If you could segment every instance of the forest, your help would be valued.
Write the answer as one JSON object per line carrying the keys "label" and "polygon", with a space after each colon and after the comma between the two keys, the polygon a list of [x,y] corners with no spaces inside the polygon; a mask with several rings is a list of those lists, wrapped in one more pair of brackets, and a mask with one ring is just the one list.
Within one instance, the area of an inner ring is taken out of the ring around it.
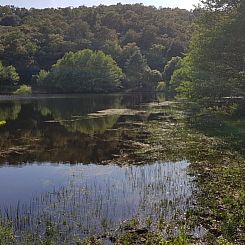
{"label": "forest", "polygon": [[[44,88],[47,84],[36,77],[41,70],[41,76],[50,70],[52,66],[68,52],[77,52],[86,49],[101,51],[107,55],[110,55],[125,75],[121,80],[119,88],[126,90],[151,90],[156,88],[158,83],[162,81],[164,68],[174,57],[183,56],[187,49],[192,29],[192,23],[199,11],[190,12],[186,10],[165,8],[159,9],[152,6],[148,7],[141,4],[129,5],[116,4],[118,5],[90,7],[47,9],[31,9],[17,8],[13,6],[0,6],[0,60],[5,68],[0,70],[1,86],[1,92],[12,90],[18,85],[25,84],[33,87]],[[90,73],[98,72],[98,67],[92,65]],[[74,88],[74,90],[81,92],[89,92],[85,90]],[[54,88],[47,91],[55,91],[56,85]],[[85,79],[82,73],[80,79]]]}
{"label": "forest", "polygon": [[[0,6],[0,93],[12,92],[22,84],[28,85],[22,91],[31,92],[31,86],[38,92],[81,92],[150,91],[166,91],[171,94],[195,100],[228,97],[236,97],[243,96],[245,92],[244,82],[245,76],[244,62],[245,44],[244,40],[245,16],[244,2],[239,0],[229,1],[206,0],[194,10],[190,11],[178,9],[148,7],[141,4],[127,5],[120,4],[108,6],[70,8],[44,9],[33,9],[17,8],[13,6]],[[75,73],[73,65],[75,57],[82,55]],[[81,52],[86,53],[84,57]],[[62,62],[63,66],[59,67]]]}

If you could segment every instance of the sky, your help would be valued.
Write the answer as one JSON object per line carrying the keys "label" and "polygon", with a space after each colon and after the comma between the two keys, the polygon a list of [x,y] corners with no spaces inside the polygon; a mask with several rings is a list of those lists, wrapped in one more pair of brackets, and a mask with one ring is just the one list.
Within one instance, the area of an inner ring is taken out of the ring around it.
{"label": "sky", "polygon": [[196,6],[199,1],[200,0],[135,0],[137,1],[131,0],[0,0],[0,5],[13,5],[17,7],[24,7],[28,8],[35,7],[33,8],[64,7],[71,6],[75,7],[83,5],[90,6],[102,4],[107,5],[115,4],[119,2],[123,4],[130,3],[142,3],[145,5],[153,5],[157,7],[170,7],[172,8],[177,7],[185,9],[192,9],[194,3]]}

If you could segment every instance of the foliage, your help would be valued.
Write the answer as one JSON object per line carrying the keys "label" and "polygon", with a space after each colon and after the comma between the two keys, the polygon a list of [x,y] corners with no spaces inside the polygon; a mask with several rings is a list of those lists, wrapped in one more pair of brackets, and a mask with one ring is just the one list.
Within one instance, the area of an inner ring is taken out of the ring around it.
{"label": "foliage", "polygon": [[[178,85],[183,81],[191,82],[191,86],[189,86],[189,94],[192,99],[219,99],[223,97],[228,97],[244,95],[245,94],[244,55],[245,46],[244,41],[245,35],[244,31],[245,25],[245,3],[238,1],[218,1],[213,0],[209,1],[205,1],[208,10],[205,11],[196,24],[196,30],[191,40],[190,51],[184,59],[180,70],[177,70],[173,76],[172,83]],[[181,86],[186,88],[186,83],[181,85]],[[182,92],[181,88],[177,91]]]}
{"label": "foliage", "polygon": [[179,68],[180,64],[181,58],[177,56],[178,57],[172,57],[168,62],[164,68],[163,77],[166,81],[170,81],[173,74],[176,69]]}
{"label": "foliage", "polygon": [[157,70],[153,70],[149,67],[145,58],[137,47],[134,47],[135,51],[126,62],[125,67],[126,78],[126,82],[124,83],[124,87],[129,88],[135,90],[153,90],[156,86],[159,81],[161,81],[162,77],[161,73]]}
{"label": "foliage", "polygon": [[143,88],[148,90],[151,91],[156,89],[158,83],[162,80],[162,74],[157,70],[151,70],[148,66],[148,68],[144,70],[143,76],[143,80],[142,85],[143,83]]}
{"label": "foliage", "polygon": [[145,56],[149,65],[152,69],[156,69],[160,71],[162,70],[162,68],[166,62],[167,61],[166,52],[166,47],[160,44],[153,44],[152,47],[151,47],[145,52]]}
{"label": "foliage", "polygon": [[137,51],[133,53],[131,57],[127,60],[125,67],[126,74],[127,80],[127,84],[124,86],[135,89],[139,89],[143,87],[142,83],[143,81],[143,74],[144,72],[148,67],[147,63],[145,59],[141,53],[140,50],[137,50]]}
{"label": "foliage", "polygon": [[176,91],[180,96],[180,97],[188,99],[191,99],[192,97],[191,90],[192,92],[192,86],[193,86],[192,82],[188,81],[181,81],[181,82],[177,88],[176,87]]}
{"label": "foliage", "polygon": [[123,78],[123,73],[111,56],[107,55],[101,51],[94,52],[88,49],[86,49],[75,53],[71,52],[68,53],[54,65],[48,73],[42,70],[37,78],[37,82],[40,86],[44,86],[47,90],[51,91],[60,92],[103,92],[114,91],[119,89]]}
{"label": "foliage", "polygon": [[39,75],[33,76],[33,79],[37,81],[38,83],[42,83],[42,81],[44,81],[47,77],[49,73],[45,70],[39,70],[41,71],[37,74]]}
{"label": "foliage", "polygon": [[14,82],[18,81],[19,79],[19,77],[14,67],[12,66],[3,66],[2,62],[0,62],[0,86],[3,85],[10,85]]}
{"label": "foliage", "polygon": [[140,50],[145,57],[147,62],[151,69],[156,69],[162,72],[163,67],[168,60],[173,56],[180,56],[182,52],[186,50],[190,35],[192,21],[194,17],[193,13],[186,10],[163,8],[158,9],[151,6],[148,7],[141,4],[120,4],[108,6],[101,5],[96,7],[88,7],[82,6],[78,8],[41,9],[33,9],[17,8],[13,6],[0,6],[0,59],[7,65],[13,65],[20,75],[22,81],[27,81],[30,86],[32,75],[37,75],[40,70],[50,70],[52,66],[68,52],[76,52],[83,49],[100,50],[107,54],[111,55],[124,71],[126,62],[134,52],[128,56],[127,52],[129,48],[127,44],[135,43],[135,48]]}
{"label": "foliage", "polygon": [[14,234],[11,227],[7,225],[6,226],[2,226],[0,223],[0,245],[12,244],[16,244],[16,240],[15,239]]}
{"label": "foliage", "polygon": [[1,19],[0,24],[4,26],[18,26],[20,24],[21,20],[22,19],[18,16],[14,14],[15,15],[6,15]]}
{"label": "foliage", "polygon": [[13,93],[17,95],[22,95],[31,94],[32,92],[32,88],[30,86],[24,85],[22,85]]}
{"label": "foliage", "polygon": [[[116,240],[115,244],[118,245],[123,244],[127,245],[136,244],[142,244],[161,245],[168,245],[166,244],[173,245],[188,245],[189,243],[189,241],[186,233],[185,232],[181,232],[178,236],[174,237],[171,239],[165,239],[163,235],[159,233],[155,232],[156,233],[148,232],[147,233],[142,235],[138,235],[137,233],[129,232],[125,232]],[[142,242],[143,240],[143,244]]]}
{"label": "foliage", "polygon": [[238,5],[241,1],[242,0],[201,0],[202,3],[206,5],[207,8],[212,10],[223,9],[227,9],[232,8]]}

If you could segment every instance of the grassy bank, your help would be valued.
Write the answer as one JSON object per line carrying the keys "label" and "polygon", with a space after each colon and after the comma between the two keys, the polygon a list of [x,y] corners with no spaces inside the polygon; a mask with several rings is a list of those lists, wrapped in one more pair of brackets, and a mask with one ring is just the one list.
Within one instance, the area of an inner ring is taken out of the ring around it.
{"label": "grassy bank", "polygon": [[196,176],[196,180],[199,191],[197,194],[198,200],[196,211],[191,210],[187,215],[187,224],[200,224],[206,228],[208,232],[203,239],[204,243],[213,244],[245,244],[245,211],[244,207],[245,199],[245,177],[244,134],[244,129],[240,123],[241,119],[236,119],[232,120],[229,116],[212,112],[197,114],[193,115],[186,111],[179,110],[177,105],[175,110],[173,120],[158,120],[152,121],[147,125],[148,129],[151,133],[151,138],[147,141],[157,150],[153,150],[151,155],[158,159],[171,160],[187,159],[191,162],[190,169],[190,173]]}
{"label": "grassy bank", "polygon": [[[178,103],[167,103],[152,104],[148,109],[152,112],[140,132],[150,136],[140,140],[141,146],[139,149],[129,154],[129,159],[133,159],[138,164],[144,162],[150,162],[155,160],[172,161],[177,161],[185,159],[190,161],[189,173],[195,176],[196,184],[199,190],[196,194],[197,199],[196,208],[188,212],[186,218],[186,224],[187,232],[196,225],[200,225],[206,229],[206,235],[199,240],[206,244],[245,244],[245,210],[244,206],[245,200],[245,149],[244,145],[245,139],[244,127],[242,117],[237,116],[233,117],[227,112],[208,110],[204,112],[194,113],[193,105],[182,105]],[[193,243],[198,242],[191,239]]]}

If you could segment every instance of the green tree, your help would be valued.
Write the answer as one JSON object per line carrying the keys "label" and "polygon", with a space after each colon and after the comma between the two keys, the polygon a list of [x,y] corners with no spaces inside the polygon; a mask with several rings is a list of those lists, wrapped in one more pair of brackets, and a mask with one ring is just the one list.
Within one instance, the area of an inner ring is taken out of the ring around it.
{"label": "green tree", "polygon": [[129,43],[137,43],[139,40],[141,35],[139,35],[141,34],[131,29],[129,29],[122,38],[122,44],[127,45]]}
{"label": "green tree", "polygon": [[143,79],[142,81],[144,90],[149,90],[147,91],[155,90],[158,84],[162,79],[162,73],[157,70],[153,70],[149,68],[145,69],[143,75]]}
{"label": "green tree", "polygon": [[160,72],[156,70],[152,70],[148,65],[145,58],[143,56],[140,51],[141,50],[136,50],[132,55],[127,61],[125,66],[126,76],[126,83],[123,85],[127,88],[134,90],[152,90],[156,87],[158,82],[162,80],[162,76]]}
{"label": "green tree", "polygon": [[119,60],[120,62],[121,52],[122,54],[122,49],[120,45],[119,44],[118,40],[112,41],[108,40],[108,42],[107,40],[103,46],[102,46],[101,50],[105,53],[111,56],[112,56],[113,59],[118,62]]}
{"label": "green tree", "polygon": [[126,76],[126,82],[125,87],[138,90],[143,88],[143,75],[145,71],[145,70],[149,68],[147,64],[146,60],[141,53],[140,50],[136,50],[132,55],[127,61],[125,66]]}
{"label": "green tree", "polygon": [[[245,3],[241,1],[236,1],[232,2],[228,1],[213,1],[205,1],[207,9],[198,21],[197,24],[195,33],[193,35],[190,47],[190,51],[184,59],[184,65],[181,69],[189,70],[189,82],[191,82],[190,90],[190,96],[194,99],[201,99],[205,98],[212,99],[218,99],[227,96],[237,96],[245,94],[245,78],[244,74],[245,46],[245,34],[244,30],[245,26]],[[187,82],[184,78],[182,82]]]}
{"label": "green tree", "polygon": [[138,47],[136,43],[128,43],[127,45],[123,46],[120,57],[119,62],[120,66],[125,70],[126,66],[126,63],[132,55],[136,52],[141,52],[139,47]]}
{"label": "green tree", "polygon": [[222,10],[225,9],[233,8],[237,6],[241,3],[241,0],[201,0],[202,3],[209,9],[213,10],[222,9]]}
{"label": "green tree", "polygon": [[4,27],[0,26],[0,48],[0,59],[6,64],[10,65],[10,64],[14,66],[20,75],[24,78],[31,78],[32,73],[31,71],[35,62],[35,54],[38,49],[37,39],[37,35],[35,31],[31,28],[26,26],[21,28],[17,27]]}
{"label": "green tree", "polygon": [[[12,66],[3,66],[2,62],[0,62],[0,88],[2,88],[2,90],[4,86],[8,87],[12,87],[10,86],[14,84],[13,83],[18,81],[19,80],[19,76],[16,71],[14,67]],[[1,93],[1,89],[0,90]]]}
{"label": "green tree", "polygon": [[[36,75],[41,69],[50,70],[53,64],[63,57],[68,51],[76,52],[83,49],[100,50],[112,56],[124,71],[126,62],[134,53],[133,49],[139,49],[146,58],[149,66],[153,69],[162,70],[166,60],[170,60],[174,56],[181,56],[182,51],[186,49],[190,36],[192,20],[196,16],[191,12],[186,10],[174,9],[159,9],[141,4],[119,4],[108,6],[86,7],[70,8],[48,9],[31,9],[19,8],[12,6],[0,6],[0,59],[7,65],[13,65],[20,76],[22,81],[31,86],[31,81],[32,75]],[[132,47],[131,52],[129,47],[131,43],[135,43],[136,47]]]}
{"label": "green tree", "polygon": [[172,76],[174,72],[180,65],[181,58],[177,56],[178,57],[171,57],[173,58],[169,61],[168,62],[164,68],[163,77],[165,81],[170,81]]}
{"label": "green tree", "polygon": [[177,92],[183,97],[187,98],[191,98],[192,82],[192,76],[193,78],[192,70],[189,63],[188,63],[187,59],[184,59],[179,61],[179,68],[175,70],[174,71],[171,77],[171,79],[168,83],[168,90],[172,95],[176,95],[176,91]]}
{"label": "green tree", "polygon": [[166,51],[166,47],[160,44],[153,44],[151,48],[147,51],[145,53],[146,58],[149,65],[152,69],[154,69],[161,70],[164,65],[166,61],[166,56],[165,58]]}
{"label": "green tree", "polygon": [[1,19],[0,24],[4,26],[18,26],[21,22],[21,18],[19,16],[15,15],[7,15],[5,16]]}
{"label": "green tree", "polygon": [[50,91],[61,92],[109,92],[114,91],[119,89],[123,78],[123,74],[122,70],[118,67],[116,63],[112,58],[101,51],[94,51],[88,49],[80,51],[74,53],[72,52],[67,53],[64,57],[57,62],[48,73],[41,71],[37,81],[40,86],[43,86]]}

